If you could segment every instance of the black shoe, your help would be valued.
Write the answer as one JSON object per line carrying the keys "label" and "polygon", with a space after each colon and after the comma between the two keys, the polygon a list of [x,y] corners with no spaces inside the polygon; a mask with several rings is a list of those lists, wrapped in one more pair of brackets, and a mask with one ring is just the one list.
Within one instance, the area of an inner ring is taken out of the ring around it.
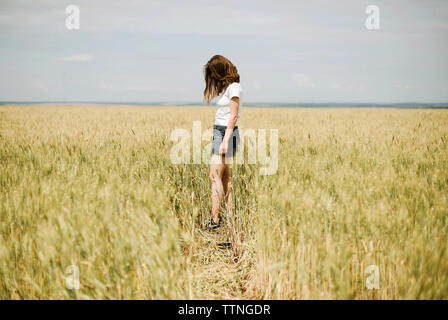
{"label": "black shoe", "polygon": [[219,218],[218,222],[214,222],[212,218],[209,218],[207,223],[207,227],[210,229],[215,230],[219,228],[220,227],[221,219]]}

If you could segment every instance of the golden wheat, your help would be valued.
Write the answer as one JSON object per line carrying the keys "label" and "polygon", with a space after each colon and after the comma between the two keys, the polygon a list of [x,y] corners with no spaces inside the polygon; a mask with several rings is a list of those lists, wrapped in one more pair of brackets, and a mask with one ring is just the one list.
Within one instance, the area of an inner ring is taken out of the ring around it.
{"label": "golden wheat", "polygon": [[[261,176],[256,165],[233,165],[233,186],[237,208],[237,220],[229,219],[223,206],[224,227],[218,232],[211,233],[201,227],[210,210],[210,191],[207,165],[175,165],[170,162],[170,132],[177,127],[191,130],[193,120],[201,120],[203,130],[212,124],[214,109],[206,107],[2,106],[0,113],[0,299],[173,299],[178,298],[351,299],[448,299],[448,253],[446,248],[448,227],[448,112],[444,110],[364,109],[318,109],[244,108],[239,128],[279,129],[279,168],[275,175]],[[80,269],[80,290],[71,290],[66,287],[67,267],[73,265]],[[371,265],[379,267],[379,289],[368,290],[366,268]]]}

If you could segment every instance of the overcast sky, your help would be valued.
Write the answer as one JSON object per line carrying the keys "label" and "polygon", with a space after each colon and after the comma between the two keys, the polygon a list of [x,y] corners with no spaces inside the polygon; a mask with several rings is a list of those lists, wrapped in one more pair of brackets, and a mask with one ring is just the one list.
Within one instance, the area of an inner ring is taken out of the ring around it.
{"label": "overcast sky", "polygon": [[[204,85],[202,67],[213,54],[225,55],[239,68],[245,102],[448,102],[448,0],[400,0],[390,1],[368,0],[244,1],[208,1],[78,0],[0,0],[0,101],[103,101],[116,102],[201,101]],[[366,5],[375,4],[380,8],[380,30],[369,30],[365,27]],[[65,24],[66,16],[65,9],[68,4],[76,4],[80,10],[80,30],[68,30]]]}

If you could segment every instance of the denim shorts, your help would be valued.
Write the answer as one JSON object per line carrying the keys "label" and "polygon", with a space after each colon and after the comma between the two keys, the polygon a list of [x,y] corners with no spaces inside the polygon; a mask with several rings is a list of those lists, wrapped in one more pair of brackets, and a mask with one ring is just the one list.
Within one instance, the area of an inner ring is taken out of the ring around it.
{"label": "denim shorts", "polygon": [[[220,155],[219,150],[219,148],[223,140],[227,127],[225,126],[218,125],[214,125],[213,130],[212,153],[216,155]],[[227,151],[225,155],[227,157],[233,157],[237,150],[238,145],[240,141],[239,131],[237,126],[235,126],[232,135],[229,140]]]}

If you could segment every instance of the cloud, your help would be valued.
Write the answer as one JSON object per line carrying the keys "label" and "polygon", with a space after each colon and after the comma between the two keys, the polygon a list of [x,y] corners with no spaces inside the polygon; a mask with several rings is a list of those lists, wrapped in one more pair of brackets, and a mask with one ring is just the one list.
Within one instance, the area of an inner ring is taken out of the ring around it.
{"label": "cloud", "polygon": [[334,83],[329,87],[332,89],[344,90],[349,91],[356,91],[361,92],[359,91],[364,91],[365,87],[362,85],[356,84],[358,85],[348,84]]}
{"label": "cloud", "polygon": [[261,89],[259,82],[257,80],[253,80],[251,84],[254,89],[258,91]]}
{"label": "cloud", "polygon": [[139,84],[123,85],[119,85],[101,84],[99,87],[104,90],[111,91],[129,91],[133,92],[148,91],[158,91],[162,88],[149,84]]}
{"label": "cloud", "polygon": [[316,87],[316,85],[307,75],[303,74],[294,74],[292,77],[292,79],[295,85],[300,88],[307,87]]}
{"label": "cloud", "polygon": [[441,23],[436,23],[432,25],[432,28],[436,29],[440,29],[444,31],[448,29],[448,23],[444,22],[439,22]]}
{"label": "cloud", "polygon": [[87,54],[74,54],[69,56],[60,58],[61,61],[72,62],[85,62],[93,60],[95,58],[93,55]]}
{"label": "cloud", "polygon": [[41,90],[45,92],[48,92],[48,88],[42,83],[38,81],[35,82],[34,83],[33,81],[32,86]]}
{"label": "cloud", "polygon": [[416,87],[411,85],[405,84],[398,84],[394,85],[394,88],[401,89],[416,89]]}

